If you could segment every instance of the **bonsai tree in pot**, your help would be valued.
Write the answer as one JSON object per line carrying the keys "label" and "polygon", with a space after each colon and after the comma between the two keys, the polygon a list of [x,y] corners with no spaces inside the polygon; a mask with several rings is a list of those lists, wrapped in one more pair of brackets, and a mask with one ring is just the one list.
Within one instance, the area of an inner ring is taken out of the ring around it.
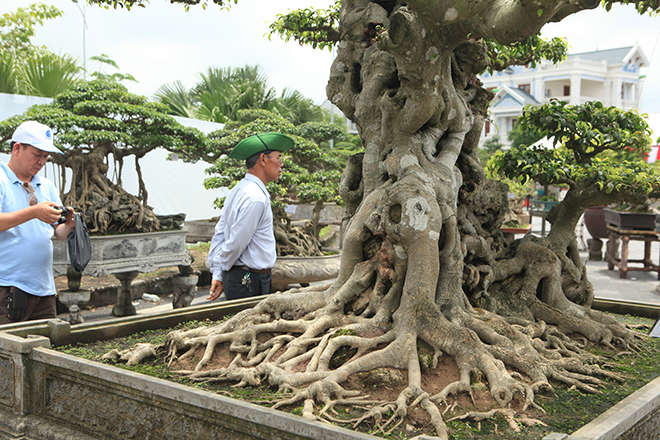
{"label": "bonsai tree in pot", "polygon": [[[63,203],[74,207],[83,213],[91,233],[103,234],[109,231],[149,232],[161,229],[161,222],[148,205],[148,193],[141,176],[140,159],[155,148],[164,148],[170,151],[181,153],[187,150],[199,150],[206,145],[207,139],[200,131],[182,126],[167,114],[165,105],[146,101],[146,97],[129,93],[124,86],[114,81],[95,80],[80,83],[60,94],[50,103],[31,107],[24,113],[0,122],[0,139],[2,151],[7,152],[9,147],[8,141],[16,127],[25,120],[37,120],[52,128],[56,145],[63,151],[62,155],[51,155],[50,160],[61,167],[62,192],[70,182],[70,190],[62,196]],[[130,156],[134,157],[139,184],[139,192],[136,196],[122,189],[121,173],[125,159]],[[110,161],[114,162],[117,172],[114,180],[107,176]],[[71,170],[71,181],[67,182],[66,168]]]}
{"label": "bonsai tree in pot", "polygon": [[[523,181],[534,180],[543,185],[562,184],[569,188],[563,201],[553,206],[546,219],[553,225],[548,242],[553,244],[555,251],[569,250],[576,245],[574,232],[578,221],[588,207],[624,201],[642,203],[658,192],[658,173],[641,159],[650,147],[650,130],[644,118],[635,111],[623,111],[615,107],[605,107],[599,102],[589,102],[575,106],[556,100],[542,106],[526,108],[519,122],[524,129],[541,137],[553,138],[554,150],[536,146],[529,148],[517,146],[494,157],[490,165],[495,172]],[[599,255],[602,241],[599,246],[595,246]],[[592,241],[592,255],[596,252]]]}
{"label": "bonsai tree in pot", "polygon": [[[191,160],[203,160],[214,163],[206,172],[212,176],[205,180],[206,189],[233,188],[246,174],[244,161],[237,161],[226,157],[241,140],[254,134],[269,132],[278,132],[286,134],[293,138],[297,145],[283,156],[283,173],[278,181],[269,183],[268,189],[271,194],[278,256],[314,256],[323,255],[323,248],[319,235],[319,219],[325,203],[339,203],[339,185],[341,173],[349,156],[358,150],[354,143],[349,142],[352,137],[341,126],[324,122],[306,122],[296,126],[275,113],[265,110],[239,110],[235,121],[228,121],[223,129],[209,134],[210,141],[205,150],[184,153]],[[311,204],[315,204],[311,218],[302,225],[294,224],[285,209],[288,205]],[[225,202],[224,197],[216,199],[216,206],[221,208]],[[331,139],[336,140],[335,148],[330,149],[327,142]]]}

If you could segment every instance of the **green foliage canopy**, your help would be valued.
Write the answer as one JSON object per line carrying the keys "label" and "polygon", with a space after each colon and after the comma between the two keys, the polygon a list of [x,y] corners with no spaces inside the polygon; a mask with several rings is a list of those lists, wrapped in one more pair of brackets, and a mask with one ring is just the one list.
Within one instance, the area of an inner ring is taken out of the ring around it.
{"label": "green foliage canopy", "polygon": [[298,91],[286,89],[278,97],[275,89],[269,86],[268,79],[259,66],[246,66],[238,68],[209,68],[207,72],[201,74],[198,82],[189,90],[179,81],[161,86],[155,94],[156,99],[169,107],[169,114],[222,123],[237,119],[238,110],[249,109],[259,109],[271,111],[296,124],[312,120],[320,120],[323,116],[320,108]]}
{"label": "green foliage canopy", "polygon": [[287,42],[292,39],[302,45],[311,45],[313,48],[330,49],[339,41],[340,34],[337,30],[341,0],[334,0],[334,3],[327,9],[308,8],[291,11],[285,14],[278,14],[275,21],[269,25],[270,31],[269,38],[274,34],[278,35]]}
{"label": "green foliage canopy", "polygon": [[149,102],[146,97],[129,93],[123,85],[111,81],[96,80],[81,83],[58,95],[52,103],[33,106],[21,115],[14,116],[0,123],[0,138],[2,151],[7,151],[8,147],[7,141],[16,127],[25,120],[37,120],[53,128],[55,144],[65,153],[64,158],[79,153],[88,153],[97,147],[103,147],[118,157],[123,157],[131,154],[139,157],[156,148],[161,147],[174,152],[182,152],[190,148],[200,148],[206,142],[203,134],[196,129],[182,126],[166,113],[166,107],[159,103]]}
{"label": "green foliage canopy", "polygon": [[26,7],[20,7],[14,12],[9,12],[0,16],[0,50],[8,52],[20,56],[24,56],[34,49],[31,40],[35,33],[35,29],[36,25],[43,25],[46,20],[54,19],[63,15],[64,12],[53,6],[49,6],[41,3],[33,3]]}
{"label": "green foliage canopy", "polygon": [[[349,141],[351,136],[342,128],[334,124],[315,122],[294,125],[280,116],[265,110],[240,110],[236,121],[228,122],[224,128],[209,135],[210,141],[208,149],[204,151],[199,150],[189,159],[201,159],[214,163],[206,172],[212,176],[205,180],[205,185],[208,189],[225,187],[232,188],[243,178],[246,172],[244,161],[229,160],[226,156],[242,139],[255,134],[274,131],[286,134],[294,139],[296,145],[283,156],[283,174],[278,181],[269,183],[268,188],[271,195],[276,216],[287,204],[318,202],[340,202],[338,191],[341,173],[349,156],[358,151],[352,150],[330,149],[326,147],[328,140]],[[215,204],[221,207],[225,200],[218,199]]]}
{"label": "green foliage canopy", "polygon": [[[647,151],[650,144],[650,130],[645,120],[634,110],[624,111],[614,107],[604,107],[599,101],[572,106],[560,101],[555,101],[537,107],[527,107],[519,120],[523,129],[536,133],[541,137],[554,137],[553,144],[555,148],[549,149],[539,146],[528,147],[521,144],[495,155],[489,164],[494,174],[523,182],[533,180],[543,185],[566,184],[572,189],[584,189],[592,186],[607,194],[641,194],[654,195],[660,191],[660,173],[640,159],[641,154]],[[638,160],[623,160],[611,152],[626,151],[636,156]]]}
{"label": "green foliage canopy", "polygon": [[31,39],[34,35],[36,25],[41,25],[47,20],[62,16],[62,11],[52,6],[48,6],[41,3],[35,3],[25,7],[20,7],[14,12],[5,13],[0,19],[0,93],[23,94],[38,96],[53,97],[78,81],[82,73],[82,69],[77,60],[68,55],[56,55],[44,47],[32,45]]}

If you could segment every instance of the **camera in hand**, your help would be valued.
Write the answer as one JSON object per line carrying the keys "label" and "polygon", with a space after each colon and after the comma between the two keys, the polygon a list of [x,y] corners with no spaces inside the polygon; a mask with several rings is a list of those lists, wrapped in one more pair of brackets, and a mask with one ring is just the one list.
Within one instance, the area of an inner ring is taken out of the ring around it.
{"label": "camera in hand", "polygon": [[62,210],[60,219],[58,221],[59,224],[65,223],[66,221],[66,216],[68,215],[69,211],[66,207],[60,206],[56,208]]}

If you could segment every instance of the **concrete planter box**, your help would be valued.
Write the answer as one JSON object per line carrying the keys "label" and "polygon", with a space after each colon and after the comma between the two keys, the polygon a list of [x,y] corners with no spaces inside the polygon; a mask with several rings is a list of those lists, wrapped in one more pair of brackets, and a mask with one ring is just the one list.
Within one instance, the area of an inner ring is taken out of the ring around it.
{"label": "concrete planter box", "polygon": [[[91,260],[82,275],[101,276],[106,276],[111,274],[136,271],[144,273],[153,271],[159,268],[180,265],[186,266],[191,264],[191,258],[185,246],[187,230],[160,231],[156,232],[101,236],[91,236],[92,252]],[[53,240],[53,271],[55,277],[67,274],[67,269],[71,267],[66,241]]]}
{"label": "concrete planter box", "polygon": [[186,241],[189,243],[206,242],[210,242],[214,234],[217,220],[206,220],[185,221],[184,227],[187,231]]}
{"label": "concrete planter box", "polygon": [[[82,274],[100,277],[112,274],[120,281],[122,286],[117,295],[112,314],[116,316],[127,316],[136,314],[136,308],[132,303],[131,282],[137,277],[139,273],[150,272],[162,267],[179,266],[189,266],[193,260],[186,248],[186,229],[145,233],[101,236],[91,236],[92,257]],[[72,282],[72,278],[80,278],[71,268],[67,243],[53,239],[53,272],[55,277],[65,275],[71,270],[69,278],[69,291],[62,295],[61,301],[68,305],[88,301],[92,298],[84,291],[79,294],[69,295],[70,291],[77,292],[79,281]]]}
{"label": "concrete planter box", "polygon": [[[129,331],[136,331],[160,325],[166,326],[188,319],[215,319],[255,304],[259,299],[230,301],[219,306],[192,307],[178,313],[169,312],[151,317],[130,317],[104,324],[84,324],[70,328],[68,323],[57,320],[2,326],[0,333],[0,438],[68,440],[73,438],[82,440],[129,439],[149,440],[174,439],[257,439],[368,440],[378,438],[327,424],[305,420],[301,417],[236,400],[219,395],[57,352],[49,348],[53,339],[65,344],[97,338],[112,338]],[[41,336],[24,337],[28,334]]]}
{"label": "concrete planter box", "polygon": [[[262,297],[168,311],[157,315],[126,317],[111,321],[83,324],[72,327],[64,321],[50,320],[0,326],[0,439],[53,440],[158,439],[250,439],[373,440],[379,438],[326,424],[306,420],[301,417],[244,402],[95,362],[85,360],[51,350],[51,344],[60,345],[115,338],[150,329],[169,327],[179,322],[191,320],[218,319],[255,305]],[[660,438],[660,381],[659,377],[571,435],[558,433],[549,434],[544,440],[631,440]],[[429,438],[420,435],[417,440]]]}

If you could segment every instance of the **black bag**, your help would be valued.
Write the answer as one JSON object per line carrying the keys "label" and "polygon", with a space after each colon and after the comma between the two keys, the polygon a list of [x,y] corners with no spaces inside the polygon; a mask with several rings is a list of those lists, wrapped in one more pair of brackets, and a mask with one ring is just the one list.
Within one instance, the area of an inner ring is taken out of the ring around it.
{"label": "black bag", "polygon": [[92,251],[90,237],[82,214],[76,212],[74,216],[75,218],[75,229],[68,234],[67,240],[68,250],[72,267],[76,271],[82,273],[91,259],[91,255]]}
{"label": "black bag", "polygon": [[13,321],[19,321],[23,319],[25,311],[27,305],[28,293],[16,287],[10,287],[10,291],[8,299],[8,317]]}

